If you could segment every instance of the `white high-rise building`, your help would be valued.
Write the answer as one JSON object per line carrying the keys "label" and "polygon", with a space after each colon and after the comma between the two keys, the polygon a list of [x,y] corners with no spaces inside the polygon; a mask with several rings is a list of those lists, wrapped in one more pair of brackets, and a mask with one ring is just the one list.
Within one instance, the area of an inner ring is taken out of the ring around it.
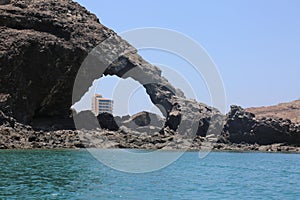
{"label": "white high-rise building", "polygon": [[104,113],[104,112],[112,114],[113,112],[113,100],[105,98],[103,98],[101,94],[95,94],[92,98],[92,111],[97,117],[100,113]]}

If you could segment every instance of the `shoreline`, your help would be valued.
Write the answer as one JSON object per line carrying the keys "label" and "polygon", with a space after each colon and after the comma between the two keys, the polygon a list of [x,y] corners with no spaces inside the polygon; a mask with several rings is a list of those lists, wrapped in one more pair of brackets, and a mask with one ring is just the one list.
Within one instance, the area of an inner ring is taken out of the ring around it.
{"label": "shoreline", "polygon": [[[249,151],[270,152],[300,152],[300,124],[284,117],[298,116],[298,114],[271,117],[255,115],[239,106],[233,104],[227,114],[222,114],[218,109],[192,99],[186,98],[183,91],[173,86],[163,75],[160,67],[150,63],[139,55],[137,49],[121,38],[117,33],[101,24],[98,18],[83,7],[73,2],[63,1],[52,5],[51,1],[30,1],[20,5],[8,0],[1,7],[3,15],[7,17],[7,22],[1,25],[2,30],[0,39],[3,44],[0,49],[0,63],[4,66],[1,72],[1,84],[3,89],[0,93],[0,149],[64,149],[91,148],[110,149],[114,148],[123,149],[153,149],[174,150],[181,149],[191,151],[205,149],[220,151],[232,151],[245,152]],[[96,78],[100,78],[104,75],[116,76],[122,79],[131,78],[139,83],[146,91],[151,101],[165,115],[163,119],[158,115],[144,111],[130,116],[114,116],[110,113],[103,112],[96,116],[93,112],[87,110],[77,113],[72,107],[89,89]],[[282,112],[300,110],[296,101],[281,109]],[[62,15],[60,10],[70,9],[69,15]],[[98,57],[91,62],[83,62],[87,58]],[[34,56],[34,60],[28,58],[27,53]],[[92,52],[96,54],[92,57],[86,56]],[[135,73],[127,73],[132,69],[136,69]],[[99,51],[92,51],[95,47],[99,47]],[[110,63],[102,74],[106,63]],[[91,68],[80,68],[90,64]],[[73,130],[77,128],[90,130]],[[85,84],[77,80],[84,80]]]}
{"label": "shoreline", "polygon": [[0,126],[0,150],[5,149],[18,149],[22,150],[33,149],[55,149],[59,150],[64,149],[85,149],[89,148],[106,149],[127,149],[150,150],[177,151],[202,151],[225,152],[252,152],[281,153],[300,153],[300,146],[281,143],[270,144],[264,145],[243,143],[223,142],[219,140],[217,135],[211,135],[206,137],[181,135],[172,133],[167,133],[161,134],[157,132],[151,133],[143,133],[132,131],[125,132],[121,130],[117,131],[111,131],[103,129],[89,130],[68,130],[46,131],[40,131],[34,130],[30,127],[21,126],[17,128],[7,127]]}
{"label": "shoreline", "polygon": [[[256,153],[275,154],[300,154],[300,151],[269,151],[249,150],[218,150],[214,149],[210,151],[208,151],[208,155],[210,153],[239,153],[243,154],[252,153]],[[15,151],[22,151],[26,152],[31,151],[87,151],[88,153],[88,149],[94,149],[92,148],[37,148],[25,149],[19,148],[21,149],[0,149],[0,153],[4,152]],[[167,149],[136,149],[118,148],[113,148],[109,149],[98,149],[103,151],[108,150],[129,150],[148,151],[154,151],[158,150],[164,152],[170,152],[170,153],[174,152],[191,153],[202,152],[200,148],[200,150],[193,150]]]}

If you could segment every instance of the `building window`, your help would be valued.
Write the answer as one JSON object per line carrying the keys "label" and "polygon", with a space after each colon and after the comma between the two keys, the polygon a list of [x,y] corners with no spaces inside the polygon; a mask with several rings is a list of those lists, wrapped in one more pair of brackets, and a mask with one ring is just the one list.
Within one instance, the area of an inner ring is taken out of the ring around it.
{"label": "building window", "polygon": [[95,94],[92,99],[92,111],[96,116],[101,113],[107,112],[112,114],[113,112],[113,100],[108,99],[101,97],[103,96],[99,94]]}

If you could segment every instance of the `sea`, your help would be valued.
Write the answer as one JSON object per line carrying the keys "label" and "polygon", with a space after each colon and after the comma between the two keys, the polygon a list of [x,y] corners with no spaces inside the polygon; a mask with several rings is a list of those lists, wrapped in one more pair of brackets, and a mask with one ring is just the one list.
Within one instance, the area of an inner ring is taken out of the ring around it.
{"label": "sea", "polygon": [[[210,152],[205,156],[199,157],[199,152],[186,152],[173,162],[164,167],[150,172],[138,173],[126,172],[117,170],[95,158],[88,150],[0,150],[0,199],[69,199],[73,200],[80,199],[104,199],[155,200],[165,200],[182,199],[186,200],[215,199],[294,199],[300,199],[300,154],[264,153],[248,153]],[[142,155],[145,151],[135,151]],[[177,152],[167,152],[172,156]]]}

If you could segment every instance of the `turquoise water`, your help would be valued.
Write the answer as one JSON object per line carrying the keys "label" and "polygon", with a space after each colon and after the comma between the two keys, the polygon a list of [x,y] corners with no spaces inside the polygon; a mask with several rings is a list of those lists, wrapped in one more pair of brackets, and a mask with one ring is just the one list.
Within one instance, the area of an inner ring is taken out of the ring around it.
{"label": "turquoise water", "polygon": [[125,199],[136,200],[145,199],[226,199],[300,199],[300,154],[237,153],[211,153],[203,159],[199,159],[197,151],[186,153],[178,160],[162,170],[143,174],[132,174],[116,171],[103,165],[96,160],[85,150],[18,150],[14,151],[0,151],[0,199]]}

